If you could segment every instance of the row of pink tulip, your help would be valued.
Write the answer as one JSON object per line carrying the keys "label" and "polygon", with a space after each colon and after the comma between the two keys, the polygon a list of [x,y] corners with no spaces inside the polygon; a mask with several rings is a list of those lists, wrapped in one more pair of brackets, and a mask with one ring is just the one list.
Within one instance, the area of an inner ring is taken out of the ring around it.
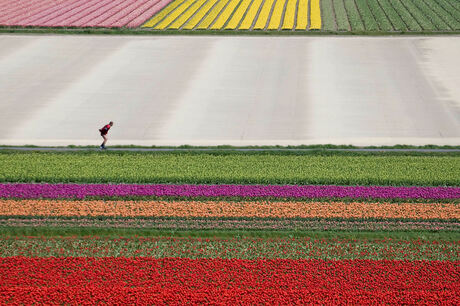
{"label": "row of pink tulip", "polygon": [[138,27],[168,4],[172,0],[23,0],[19,4],[15,1],[8,1],[2,4],[0,11],[0,25],[7,26],[29,26],[54,27]]}

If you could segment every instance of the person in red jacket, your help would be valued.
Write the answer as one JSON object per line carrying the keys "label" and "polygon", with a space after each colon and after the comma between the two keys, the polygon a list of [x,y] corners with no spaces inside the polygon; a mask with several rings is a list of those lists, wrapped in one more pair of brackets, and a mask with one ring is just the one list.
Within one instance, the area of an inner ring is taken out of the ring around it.
{"label": "person in red jacket", "polygon": [[107,141],[107,136],[106,136],[109,130],[113,125],[113,123],[111,120],[110,123],[104,126],[103,128],[99,129],[101,135],[104,140],[100,147],[102,149],[106,149],[105,145]]}

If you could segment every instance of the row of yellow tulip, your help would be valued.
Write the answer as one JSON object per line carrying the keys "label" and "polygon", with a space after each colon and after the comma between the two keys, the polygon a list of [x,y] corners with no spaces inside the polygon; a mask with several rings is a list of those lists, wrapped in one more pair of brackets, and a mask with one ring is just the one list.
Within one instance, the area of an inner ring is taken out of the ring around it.
{"label": "row of yellow tulip", "polygon": [[320,0],[173,0],[170,4],[142,26],[160,30],[180,30],[178,29],[191,30],[195,29],[202,30],[208,29],[215,30],[305,30],[309,29],[314,30],[321,29],[321,17]]}

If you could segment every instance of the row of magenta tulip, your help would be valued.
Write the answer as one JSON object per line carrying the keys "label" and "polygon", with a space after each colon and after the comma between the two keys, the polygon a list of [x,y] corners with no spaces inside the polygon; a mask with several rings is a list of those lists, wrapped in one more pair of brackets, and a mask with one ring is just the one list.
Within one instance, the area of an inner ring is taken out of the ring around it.
{"label": "row of magenta tulip", "polygon": [[168,197],[216,197],[273,198],[336,198],[401,199],[460,199],[460,187],[421,187],[367,186],[307,185],[185,185],[163,184],[142,185],[137,184],[20,184],[0,184],[0,198],[73,198],[82,199],[88,197],[116,197],[139,196]]}

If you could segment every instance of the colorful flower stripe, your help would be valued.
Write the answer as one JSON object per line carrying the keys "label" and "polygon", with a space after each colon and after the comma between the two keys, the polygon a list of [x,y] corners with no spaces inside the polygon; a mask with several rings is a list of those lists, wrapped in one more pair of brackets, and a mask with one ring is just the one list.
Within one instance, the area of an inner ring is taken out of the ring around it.
{"label": "colorful flower stripe", "polygon": [[335,231],[339,230],[356,231],[362,230],[369,231],[407,231],[418,230],[441,231],[460,231],[460,222],[447,221],[404,221],[388,219],[386,220],[341,220],[319,219],[225,219],[191,218],[183,219],[161,218],[144,218],[140,217],[132,218],[108,218],[62,217],[58,218],[54,217],[0,217],[0,226],[5,227],[63,227],[82,228],[86,227],[97,228],[121,228],[167,230],[256,230],[279,231]]}
{"label": "colorful flower stripe", "polygon": [[[264,0],[214,0],[208,1],[206,5],[202,5],[204,0],[200,0],[196,1],[192,0],[175,0],[167,10],[167,13],[161,12],[152,18],[152,20],[144,24],[143,27],[150,27],[157,30],[172,29],[193,30],[191,29],[241,30],[245,31],[250,30],[307,30],[307,24],[311,24],[310,29],[321,29],[321,15],[320,0],[312,0],[311,5],[311,14],[309,23],[308,11],[309,11],[308,0]],[[217,9],[210,9],[215,4]],[[175,6],[179,9],[174,10]]]}
{"label": "colorful flower stripe", "polygon": [[115,304],[182,304],[186,303],[243,304],[260,304],[268,302],[275,304],[287,304],[317,302],[335,304],[345,303],[356,304],[376,303],[381,304],[435,304],[440,302],[457,306],[460,302],[460,262],[443,261],[395,261],[347,260],[339,261],[278,259],[274,260],[202,259],[107,258],[35,258],[14,257],[0,259],[0,303],[25,304],[88,304],[104,303]]}
{"label": "colorful flower stripe", "polygon": [[311,6],[310,28],[310,29],[315,30],[320,30],[321,28],[321,17],[320,0],[310,0]]}
{"label": "colorful flower stripe", "polygon": [[104,0],[100,1],[64,0],[57,1],[43,0],[23,0],[19,6],[17,1],[7,1],[2,4],[2,12],[0,12],[0,25],[13,26],[35,26],[58,27],[137,27],[141,25],[153,15],[158,12],[172,0]]}
{"label": "colorful flower stripe", "polygon": [[328,259],[332,260],[355,259],[392,260],[443,260],[456,261],[460,260],[459,241],[434,241],[412,240],[407,241],[393,240],[351,240],[296,238],[283,239],[277,238],[268,239],[258,238],[203,239],[199,238],[120,238],[114,239],[93,237],[77,238],[64,238],[13,237],[0,239],[0,257],[24,256],[31,257],[131,257],[178,258],[223,258],[256,259],[260,258],[273,259]]}
{"label": "colorful flower stripe", "polygon": [[460,220],[460,205],[449,203],[366,203],[354,202],[350,203],[338,202],[282,202],[260,201],[251,202],[245,201],[234,202],[230,201],[110,201],[92,200],[88,201],[56,200],[0,200],[0,215],[7,216],[106,216],[139,217],[221,217],[284,218],[389,218],[412,219],[455,219]]}
{"label": "colorful flower stripe", "polygon": [[176,185],[162,184],[148,185],[126,184],[12,184],[0,184],[0,198],[75,198],[82,199],[86,197],[135,196],[147,196],[204,197],[248,197],[291,198],[375,198],[392,199],[396,198],[405,199],[460,199],[460,188],[456,187],[400,187],[378,186],[326,186],[310,185],[306,186],[298,185]]}

